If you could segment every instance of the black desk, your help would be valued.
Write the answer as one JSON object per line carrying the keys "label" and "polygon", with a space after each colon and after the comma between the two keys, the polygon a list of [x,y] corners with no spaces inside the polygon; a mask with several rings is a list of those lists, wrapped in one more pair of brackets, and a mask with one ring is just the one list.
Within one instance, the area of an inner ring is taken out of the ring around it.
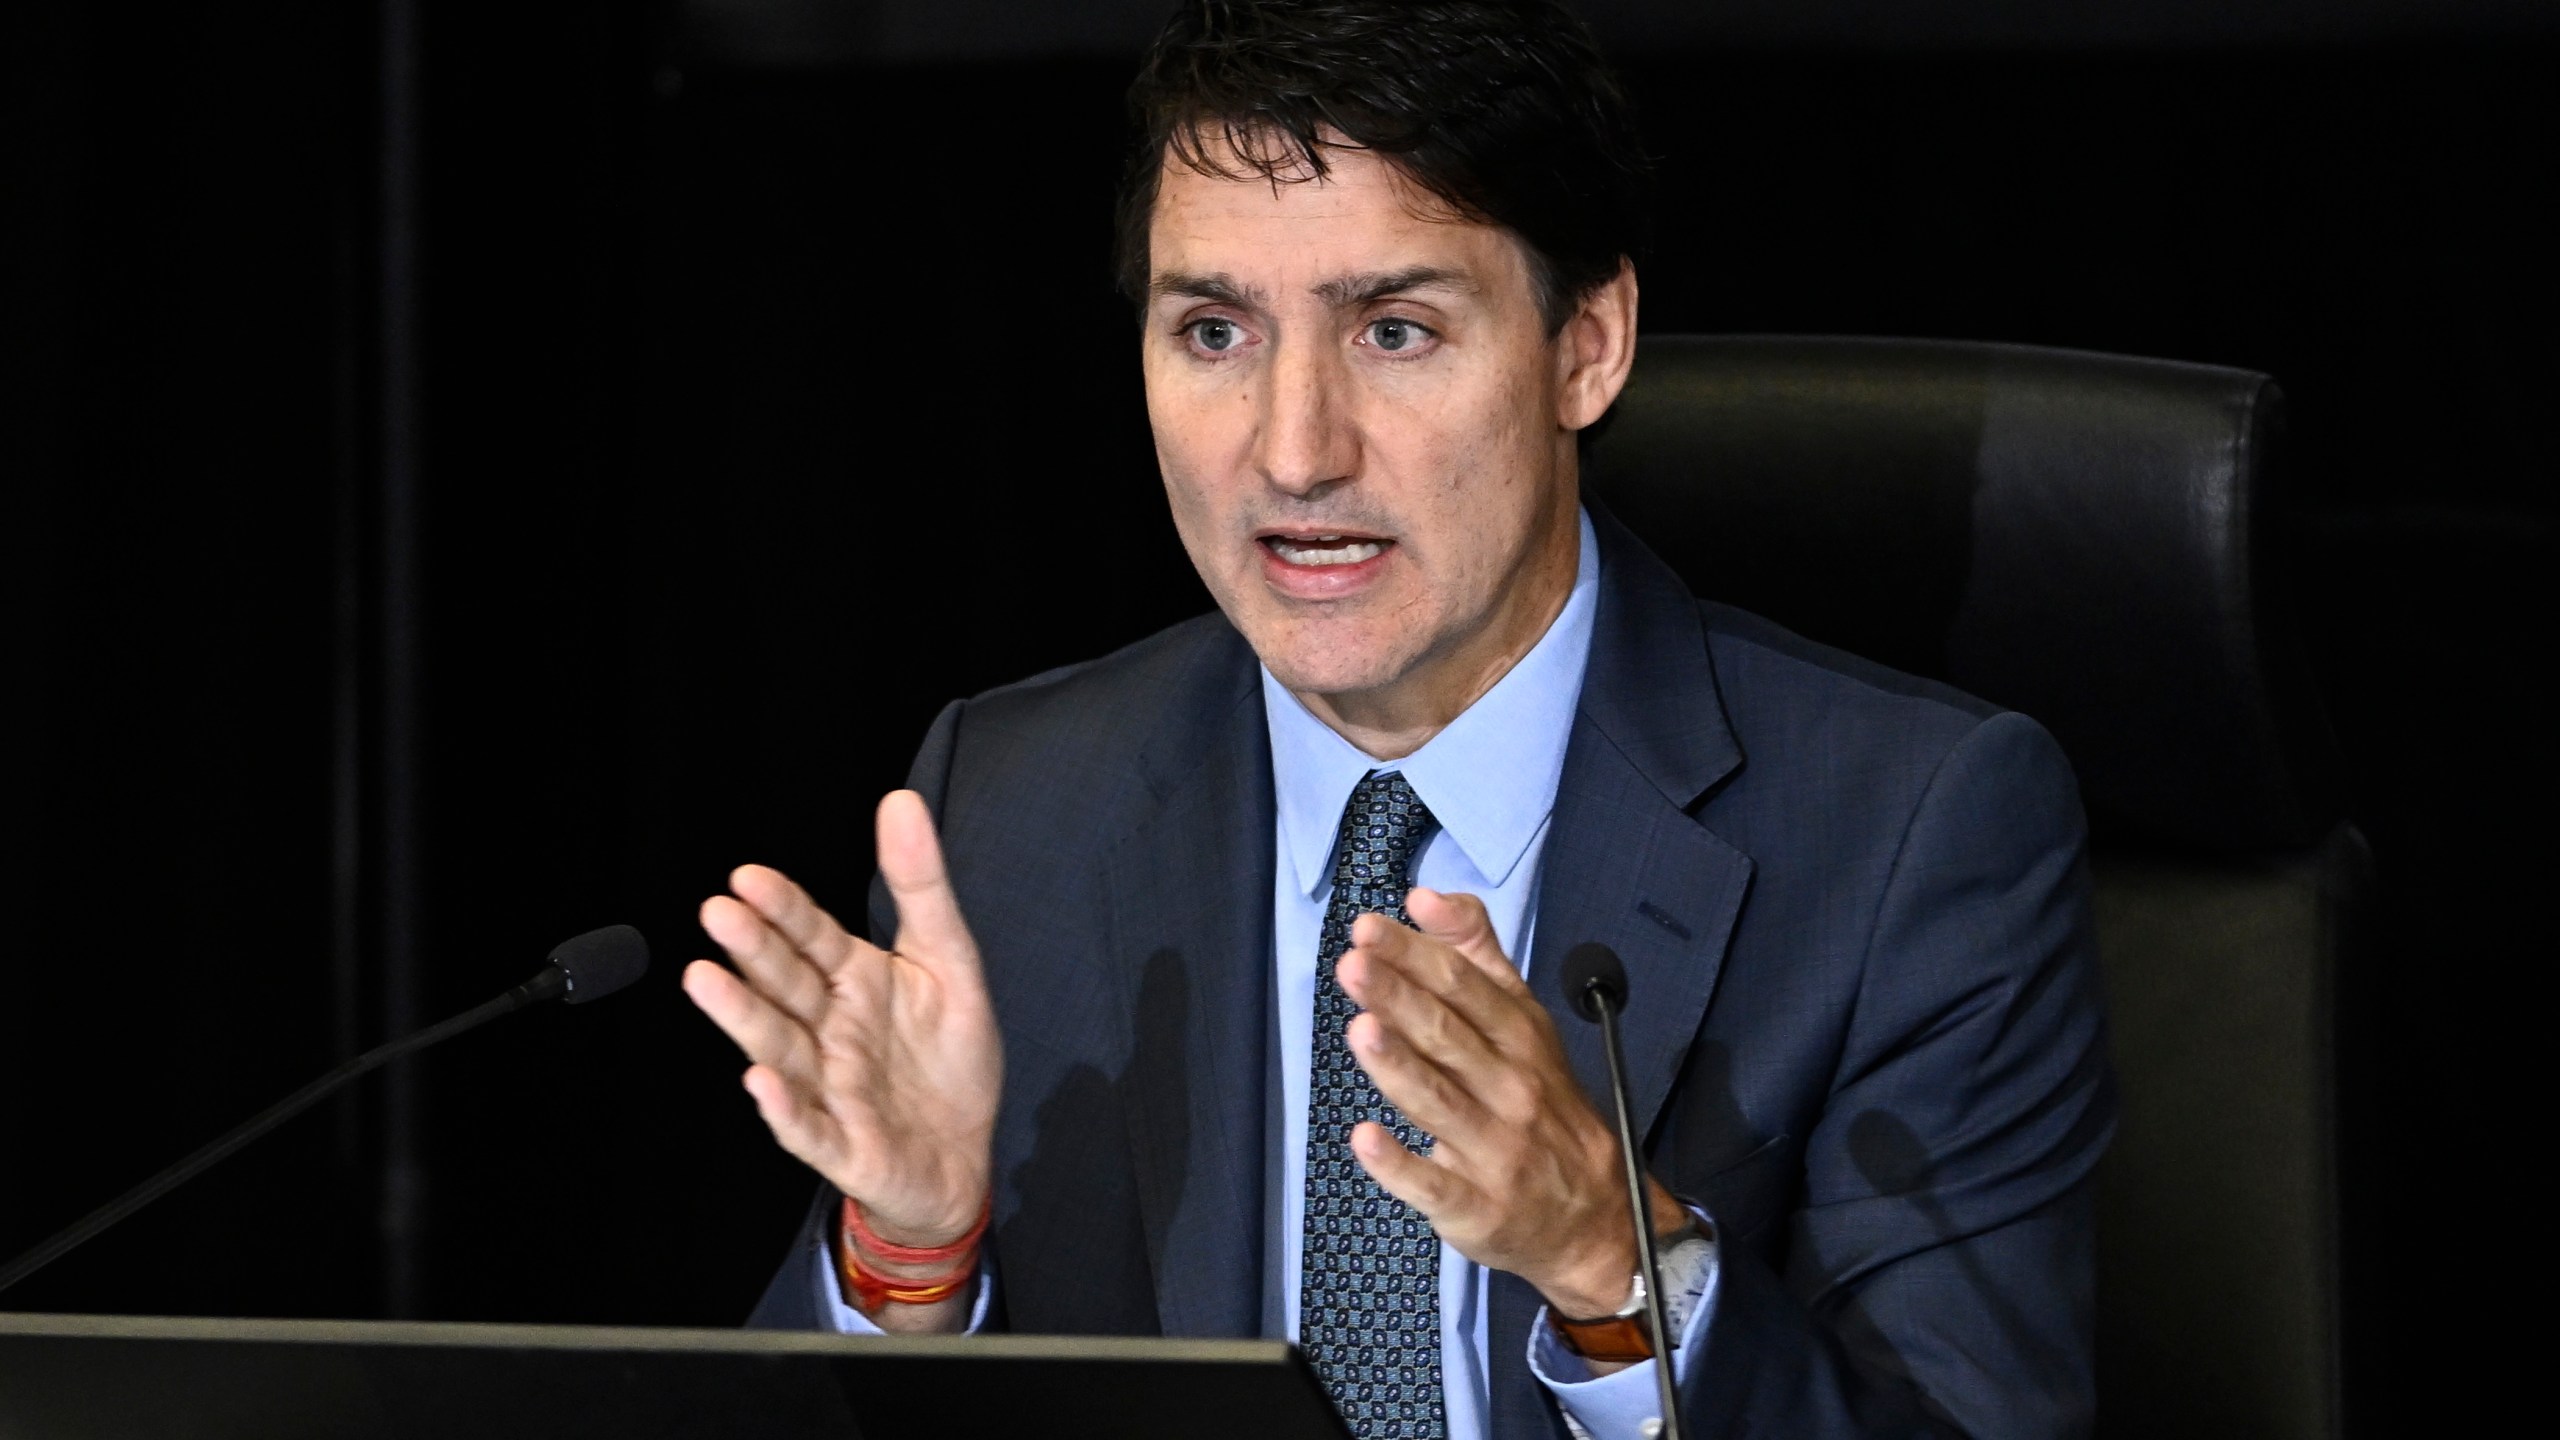
{"label": "black desk", "polygon": [[757,1437],[763,1440],[904,1440],[910,1437],[1171,1440],[1213,1435],[1238,1440],[1339,1440],[1345,1433],[1301,1357],[1283,1342],[1048,1337],[882,1338],[746,1331],[0,1314],[0,1440],[301,1440],[306,1437],[389,1437],[395,1440],[650,1440],[654,1437]]}

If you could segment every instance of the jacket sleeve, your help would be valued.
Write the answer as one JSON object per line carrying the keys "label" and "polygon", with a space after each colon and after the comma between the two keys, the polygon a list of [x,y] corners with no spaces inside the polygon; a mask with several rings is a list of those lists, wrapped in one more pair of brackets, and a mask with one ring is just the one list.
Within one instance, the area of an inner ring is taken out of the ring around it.
{"label": "jacket sleeve", "polygon": [[2045,731],[2020,715],[1997,715],[1973,729],[1945,755],[1915,805],[1877,903],[1853,1011],[1831,1092],[1805,1143],[1803,1192],[1775,1266],[1729,1246],[1705,1343],[1681,1382],[1684,1410],[1694,1434],[2059,1436],[2087,1434],[2093,1425],[2093,1170],[2113,1128],[2113,1086],[2105,1057],[2083,820],[2068,764]]}

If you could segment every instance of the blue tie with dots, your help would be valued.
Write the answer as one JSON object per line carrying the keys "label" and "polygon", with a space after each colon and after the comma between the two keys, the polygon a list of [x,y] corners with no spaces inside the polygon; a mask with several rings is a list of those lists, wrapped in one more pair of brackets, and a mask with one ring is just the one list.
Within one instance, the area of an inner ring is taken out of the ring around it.
{"label": "blue tie with dots", "polygon": [[1378,1120],[1406,1145],[1422,1150],[1431,1139],[1386,1102],[1348,1050],[1344,1029],[1357,1011],[1334,974],[1357,915],[1375,911],[1404,924],[1413,860],[1436,821],[1401,774],[1371,772],[1356,785],[1342,818],[1330,900],[1323,920],[1317,969],[1308,1121],[1299,1343],[1355,1436],[1363,1440],[1443,1440],[1447,1433],[1443,1409],[1438,1236],[1418,1211],[1387,1194],[1369,1177],[1350,1150],[1349,1133],[1361,1120]]}

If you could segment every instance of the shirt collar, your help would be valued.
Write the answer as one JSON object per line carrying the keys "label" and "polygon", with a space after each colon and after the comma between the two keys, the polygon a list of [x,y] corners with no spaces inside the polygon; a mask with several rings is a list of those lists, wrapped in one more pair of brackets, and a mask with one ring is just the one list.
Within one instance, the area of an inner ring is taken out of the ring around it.
{"label": "shirt collar", "polygon": [[1314,716],[1263,667],[1261,677],[1272,752],[1280,845],[1303,894],[1314,896],[1326,881],[1342,810],[1358,780],[1371,771],[1401,771],[1476,872],[1490,885],[1503,885],[1529,849],[1552,809],[1588,656],[1597,606],[1600,555],[1588,513],[1580,515],[1577,572],[1567,603],[1535,646],[1486,693],[1420,749],[1399,761],[1381,762],[1361,751]]}

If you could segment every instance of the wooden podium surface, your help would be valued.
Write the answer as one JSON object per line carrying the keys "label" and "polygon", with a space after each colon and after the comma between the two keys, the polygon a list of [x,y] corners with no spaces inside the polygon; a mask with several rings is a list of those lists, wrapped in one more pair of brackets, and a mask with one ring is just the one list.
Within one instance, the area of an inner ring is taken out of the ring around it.
{"label": "wooden podium surface", "polygon": [[302,1440],[320,1437],[384,1437],[390,1440],[650,1440],[654,1437],[755,1437],[759,1440],[906,1440],[910,1437],[1160,1440],[1339,1440],[1345,1432],[1300,1355],[1283,1342],[1010,1336],[893,1338],[746,1331],[0,1314],[0,1440],[127,1440]]}

